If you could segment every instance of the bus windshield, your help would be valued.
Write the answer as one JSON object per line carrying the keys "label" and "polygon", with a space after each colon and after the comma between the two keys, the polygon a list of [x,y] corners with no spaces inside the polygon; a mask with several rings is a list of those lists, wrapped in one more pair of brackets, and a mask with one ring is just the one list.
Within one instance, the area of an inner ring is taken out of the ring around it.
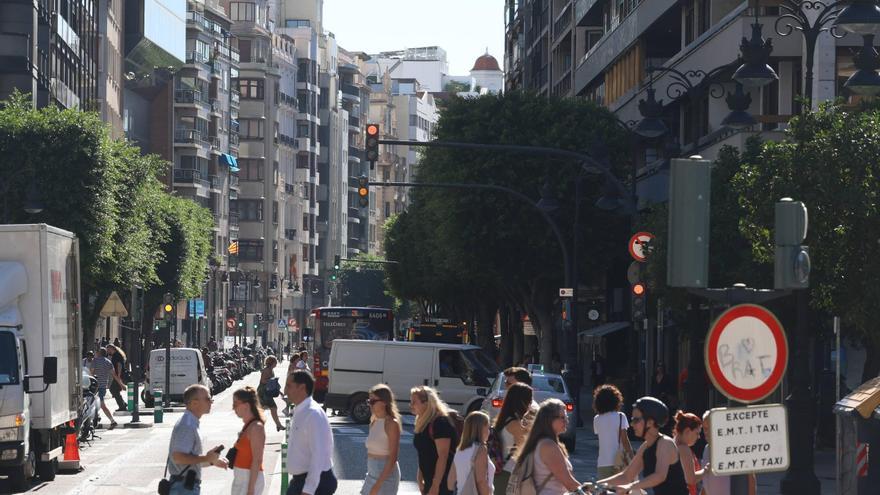
{"label": "bus windshield", "polygon": [[392,340],[394,324],[393,315],[390,309],[380,308],[341,308],[321,308],[313,311],[315,334],[315,348],[330,350],[334,339],[386,340]]}

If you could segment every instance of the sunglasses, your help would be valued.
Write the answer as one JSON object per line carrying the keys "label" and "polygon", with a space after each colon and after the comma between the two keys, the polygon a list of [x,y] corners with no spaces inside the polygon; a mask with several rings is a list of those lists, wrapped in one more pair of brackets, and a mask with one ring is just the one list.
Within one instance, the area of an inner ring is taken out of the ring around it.
{"label": "sunglasses", "polygon": [[369,405],[373,405],[379,402],[382,402],[382,400],[377,398],[371,398],[367,401]]}

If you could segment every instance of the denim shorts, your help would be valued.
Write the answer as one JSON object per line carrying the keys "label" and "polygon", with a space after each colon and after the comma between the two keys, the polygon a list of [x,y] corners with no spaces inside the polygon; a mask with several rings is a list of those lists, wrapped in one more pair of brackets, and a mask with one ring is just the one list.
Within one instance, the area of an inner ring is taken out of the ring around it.
{"label": "denim shorts", "polygon": [[97,397],[103,405],[104,401],[104,400],[107,390],[106,388],[98,388]]}

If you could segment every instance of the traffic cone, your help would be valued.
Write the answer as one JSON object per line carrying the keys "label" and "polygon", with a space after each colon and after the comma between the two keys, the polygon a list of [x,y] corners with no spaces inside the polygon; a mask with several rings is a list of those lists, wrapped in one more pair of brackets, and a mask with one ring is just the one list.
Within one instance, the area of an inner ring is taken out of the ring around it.
{"label": "traffic cone", "polygon": [[64,453],[64,461],[80,461],[80,458],[78,450],[78,442],[77,437],[75,433],[68,433],[66,437]]}

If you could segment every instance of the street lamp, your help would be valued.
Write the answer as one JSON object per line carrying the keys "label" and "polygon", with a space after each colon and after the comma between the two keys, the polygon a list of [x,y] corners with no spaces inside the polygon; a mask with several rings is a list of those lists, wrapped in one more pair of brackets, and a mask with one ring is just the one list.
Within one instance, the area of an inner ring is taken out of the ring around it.
{"label": "street lamp", "polygon": [[[23,211],[32,215],[41,213],[45,208],[42,198],[42,195],[36,183],[36,178],[32,176],[30,181],[27,186],[25,194],[25,200],[22,206]],[[4,223],[10,223],[8,204],[9,193],[13,186],[17,185],[13,179],[20,175],[24,175],[20,172],[7,175],[2,191],[3,199],[3,217]],[[19,169],[25,171],[30,169]]]}
{"label": "street lamp", "polygon": [[838,27],[848,32],[864,35],[876,33],[880,24],[880,10],[874,0],[852,0],[848,2],[838,2],[828,7],[831,8],[842,3],[849,3],[849,5],[840,10],[834,21],[834,27]]}
{"label": "street lamp", "polygon": [[750,39],[743,37],[740,48],[743,64],[733,73],[733,79],[746,87],[759,88],[778,80],[778,76],[768,63],[772,49],[772,40],[762,38],[762,26],[758,21],[758,11],[755,7],[755,22],[752,26],[752,35]]}
{"label": "street lamp", "polygon": [[873,34],[863,35],[863,45],[861,49],[854,58],[854,64],[858,70],[850,76],[844,84],[847,89],[856,94],[863,95],[872,96],[880,94],[880,75],[878,75],[877,70],[880,66],[880,58],[877,51],[873,46],[874,38]]}

